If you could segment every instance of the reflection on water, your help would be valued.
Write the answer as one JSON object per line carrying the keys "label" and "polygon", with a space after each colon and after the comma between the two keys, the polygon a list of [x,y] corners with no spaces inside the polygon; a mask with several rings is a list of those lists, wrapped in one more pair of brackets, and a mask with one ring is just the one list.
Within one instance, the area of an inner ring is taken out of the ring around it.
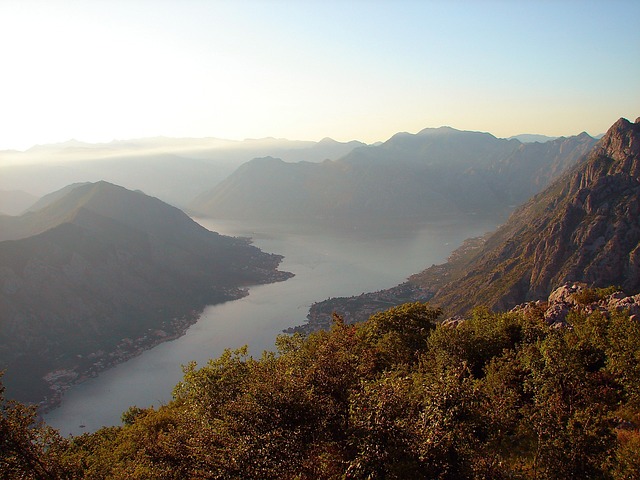
{"label": "reflection on water", "polygon": [[283,282],[252,287],[248,296],[238,300],[206,308],[198,322],[179,339],[162,344],[67,391],[61,406],[46,415],[45,420],[64,434],[93,431],[104,425],[119,425],[121,413],[133,404],[142,407],[167,403],[171,398],[171,389],[182,377],[181,366],[193,360],[203,365],[210,358],[219,356],[225,348],[235,348],[248,344],[252,355],[259,356],[263,350],[273,348],[275,337],[288,327],[304,323],[310,304],[331,297],[356,295],[393,286],[431,264],[443,262],[451,251],[467,237],[480,235],[494,227],[487,224],[432,224],[411,231],[389,230],[378,232],[339,232],[316,229],[301,231],[291,228],[252,225],[196,219],[207,228],[224,234],[252,237],[255,245],[267,252],[285,255],[280,269],[295,273],[295,277]]}

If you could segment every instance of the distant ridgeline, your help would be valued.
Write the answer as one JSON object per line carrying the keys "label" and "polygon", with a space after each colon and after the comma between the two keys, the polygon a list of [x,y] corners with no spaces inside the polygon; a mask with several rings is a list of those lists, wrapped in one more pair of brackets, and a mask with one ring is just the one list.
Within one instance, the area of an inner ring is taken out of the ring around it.
{"label": "distant ridgeline", "polygon": [[0,370],[8,369],[4,380],[10,396],[31,401],[54,403],[62,387],[139,353],[144,349],[180,334],[195,321],[203,306],[245,296],[244,286],[286,279],[291,275],[277,270],[282,257],[264,253],[243,239],[227,237],[206,230],[181,211],[152,197],[104,182],[73,185],[42,199],[36,207],[19,217],[0,216]]}
{"label": "distant ridgeline", "polygon": [[[619,119],[587,155],[578,160],[577,164],[548,187],[516,210],[504,225],[491,235],[468,241],[451,255],[447,263],[433,266],[409,278],[408,283],[390,290],[347,299],[331,299],[312,306],[309,325],[299,327],[304,331],[330,325],[331,311],[344,312],[349,320],[363,320],[371,313],[411,299],[426,300],[443,308],[448,315],[462,314],[479,305],[501,310],[510,308],[519,303],[546,298],[555,287],[567,282],[582,282],[595,287],[617,285],[632,294],[640,290],[640,123]],[[384,305],[375,305],[380,298],[384,298]]]}
{"label": "distant ridgeline", "polygon": [[567,138],[559,138],[543,143],[522,143],[517,140],[499,139],[488,133],[461,131],[446,127],[435,129],[425,129],[417,134],[399,133],[380,145],[357,147],[337,161],[288,163],[273,157],[258,158],[241,166],[230,176],[210,191],[199,196],[190,206],[191,210],[210,217],[222,218],[347,225],[390,225],[433,220],[464,218],[469,215],[503,219],[513,208],[544,188],[592,148],[596,140],[585,133]]}
{"label": "distant ridgeline", "polygon": [[[355,141],[342,143],[327,138],[318,142],[302,141],[269,138],[239,141],[234,141],[211,138],[177,138],[156,137],[94,144],[72,141],[56,144],[36,146],[24,152],[12,151],[0,151],[0,214],[19,214],[37,199],[25,193],[50,192],[80,180],[91,181],[104,180],[133,190],[138,189],[175,206],[184,207],[198,195],[212,188],[244,163],[256,157],[268,155],[276,156],[287,161],[306,161],[321,162],[328,158],[334,159],[342,157],[354,148],[365,144]],[[17,185],[23,192],[15,191]]]}

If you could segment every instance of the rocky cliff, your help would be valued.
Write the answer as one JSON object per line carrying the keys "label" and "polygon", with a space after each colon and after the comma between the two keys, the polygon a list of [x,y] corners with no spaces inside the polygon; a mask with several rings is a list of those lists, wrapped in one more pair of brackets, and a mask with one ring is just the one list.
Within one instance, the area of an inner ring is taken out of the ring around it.
{"label": "rocky cliff", "polygon": [[[619,119],[609,130],[588,156],[586,160],[516,211],[505,224],[485,240],[484,245],[460,263],[443,267],[456,279],[440,285],[432,301],[454,312],[464,311],[474,305],[485,304],[492,308],[505,309],[523,301],[544,299],[555,287],[565,282],[580,281],[593,286],[619,285],[627,292],[637,292],[640,288],[640,123]],[[431,275],[428,270],[412,280],[425,285]]]}

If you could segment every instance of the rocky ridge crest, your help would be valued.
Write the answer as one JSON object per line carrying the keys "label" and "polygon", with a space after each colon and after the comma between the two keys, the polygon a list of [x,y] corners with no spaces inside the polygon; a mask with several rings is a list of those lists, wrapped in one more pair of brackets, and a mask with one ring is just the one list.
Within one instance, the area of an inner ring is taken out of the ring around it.
{"label": "rocky ridge crest", "polygon": [[[628,313],[631,321],[640,321],[640,294],[628,296],[620,290],[614,287],[603,289],[593,289],[582,283],[566,283],[553,290],[546,300],[540,300],[519,304],[512,308],[509,312],[529,314],[536,316],[540,315],[549,326],[556,328],[571,328],[568,316],[573,311],[578,311],[587,314],[598,312],[606,317],[610,317],[612,313]],[[442,325],[449,327],[456,327],[466,322],[464,316],[456,315],[443,320]]]}
{"label": "rocky ridge crest", "polygon": [[486,305],[492,309],[505,310],[519,303],[545,299],[557,286],[568,282],[579,281],[594,287],[620,285],[625,292],[636,292],[640,290],[640,122],[631,123],[624,118],[616,122],[583,162],[515,212],[505,224],[486,240],[484,244],[463,266],[457,265],[458,276],[439,286],[432,301],[456,313],[461,313],[476,305]]}
{"label": "rocky ridge crest", "polygon": [[540,300],[518,305],[510,310],[513,312],[537,310],[543,312],[544,320],[551,326],[563,327],[568,325],[567,316],[574,308],[588,314],[599,312],[607,317],[613,312],[620,312],[627,311],[632,321],[640,321],[640,294],[628,296],[623,292],[615,288],[603,289],[589,289],[585,283],[566,283],[555,289],[544,302]]}

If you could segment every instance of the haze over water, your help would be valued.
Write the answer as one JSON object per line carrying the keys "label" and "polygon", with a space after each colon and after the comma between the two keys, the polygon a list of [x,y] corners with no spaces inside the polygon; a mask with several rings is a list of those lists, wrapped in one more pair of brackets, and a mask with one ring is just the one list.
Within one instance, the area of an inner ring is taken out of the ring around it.
{"label": "haze over water", "polygon": [[256,246],[267,252],[285,255],[280,269],[293,272],[296,276],[284,282],[251,287],[246,298],[206,308],[198,321],[179,339],[162,344],[67,391],[61,406],[45,415],[45,420],[64,435],[94,431],[102,426],[119,424],[121,413],[133,404],[139,407],[156,406],[170,402],[172,389],[182,378],[182,365],[194,360],[201,366],[209,359],[217,357],[227,348],[237,348],[247,344],[252,356],[260,356],[263,350],[273,350],[276,336],[288,327],[304,323],[310,304],[332,297],[356,295],[393,286],[433,263],[440,263],[465,239],[493,229],[495,225],[487,222],[433,223],[413,231],[396,229],[374,232],[333,232],[318,228],[301,231],[292,226],[264,226],[196,219],[205,227],[223,234],[252,237]]}

